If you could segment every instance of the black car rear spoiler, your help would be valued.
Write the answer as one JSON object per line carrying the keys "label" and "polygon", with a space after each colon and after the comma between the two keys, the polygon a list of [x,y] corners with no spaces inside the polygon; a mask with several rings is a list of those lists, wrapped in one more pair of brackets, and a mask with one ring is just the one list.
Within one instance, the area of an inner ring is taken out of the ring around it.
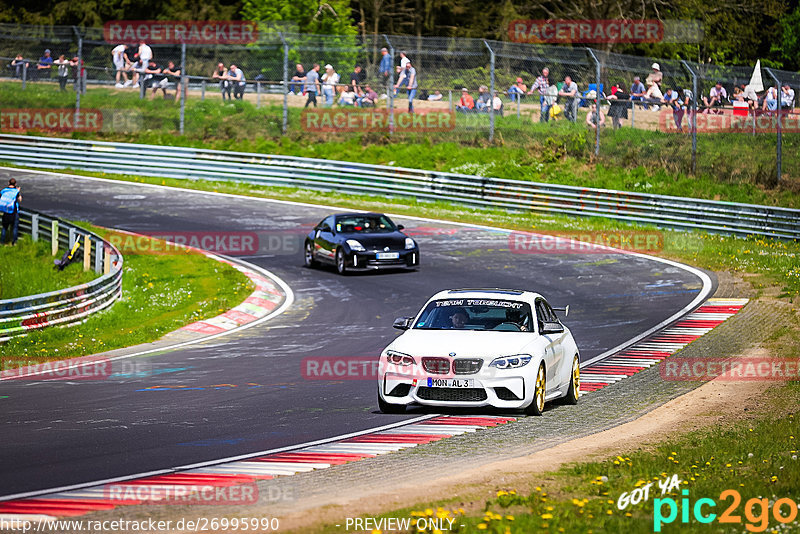
{"label": "black car rear spoiler", "polygon": [[553,310],[557,312],[562,312],[564,313],[564,317],[567,317],[568,315],[570,306],[568,305],[566,306],[561,308],[557,307],[554,307]]}

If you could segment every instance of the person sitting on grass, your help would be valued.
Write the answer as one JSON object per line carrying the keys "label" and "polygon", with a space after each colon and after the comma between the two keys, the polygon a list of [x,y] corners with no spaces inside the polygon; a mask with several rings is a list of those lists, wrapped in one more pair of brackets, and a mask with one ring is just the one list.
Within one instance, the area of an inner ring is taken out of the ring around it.
{"label": "person sitting on grass", "polygon": [[359,107],[374,107],[379,97],[376,91],[375,92],[368,83],[358,98],[358,103]]}
{"label": "person sitting on grass", "polygon": [[[722,107],[724,104],[724,100],[727,99],[727,93],[721,82],[718,81],[714,87],[710,91],[709,98],[703,97],[703,101],[705,106],[703,113],[707,114],[711,112],[711,108],[718,107]],[[715,110],[714,113],[721,113],[721,110]]]}
{"label": "person sitting on grass", "polygon": [[595,130],[599,127],[604,126],[605,122],[605,117],[602,111],[597,106],[594,102],[591,105],[590,110],[586,117],[586,124],[591,128]]}
{"label": "person sitting on grass", "polygon": [[462,94],[459,103],[456,107],[457,111],[465,113],[471,113],[475,106],[473,98],[469,94],[467,88],[462,88]]}
{"label": "person sitting on grass", "polygon": [[355,106],[356,102],[356,94],[351,86],[346,86],[339,96],[339,106]]}

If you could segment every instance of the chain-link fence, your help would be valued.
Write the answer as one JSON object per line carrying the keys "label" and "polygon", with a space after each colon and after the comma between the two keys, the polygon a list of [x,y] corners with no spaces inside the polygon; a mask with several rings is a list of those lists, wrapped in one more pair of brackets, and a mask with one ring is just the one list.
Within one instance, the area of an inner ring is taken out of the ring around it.
{"label": "chain-link fence", "polygon": [[[666,173],[705,173],[772,186],[782,178],[800,178],[798,155],[800,113],[796,113],[794,92],[800,90],[800,74],[765,68],[733,67],[616,54],[594,49],[470,39],[375,35],[332,36],[266,31],[248,45],[150,44],[155,67],[136,65],[139,43],[131,43],[116,67],[111,53],[120,43],[107,43],[101,28],[41,27],[0,25],[0,52],[3,131],[95,132],[100,137],[157,141],[161,135],[182,135],[191,140],[278,139],[282,136],[314,142],[360,136],[365,144],[391,138],[483,144],[498,143],[526,148],[541,163],[566,154],[627,167],[659,167]],[[62,114],[55,129],[43,114],[45,109],[58,109]],[[761,75],[763,87],[749,85],[755,72]],[[47,68],[44,49],[56,61]],[[74,112],[72,130],[66,115]],[[647,189],[646,183],[630,186]]]}

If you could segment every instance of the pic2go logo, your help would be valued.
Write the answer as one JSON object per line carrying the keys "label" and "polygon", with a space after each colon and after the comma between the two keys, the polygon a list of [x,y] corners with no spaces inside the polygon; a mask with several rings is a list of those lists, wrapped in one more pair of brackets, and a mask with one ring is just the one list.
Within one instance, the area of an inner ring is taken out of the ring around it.
{"label": "pic2go logo", "polygon": [[[709,498],[701,498],[690,505],[689,491],[685,489],[681,491],[683,497],[678,504],[674,498],[655,498],[654,503],[653,528],[654,532],[661,532],[662,525],[674,523],[680,513],[680,522],[687,525],[690,521],[690,512],[696,522],[707,524],[712,523],[715,519],[722,524],[742,524],[742,517],[736,513],[742,501],[740,493],[736,490],[726,490],[720,493],[719,500],[724,501],[731,500],[730,504],[719,517],[710,510],[717,508],[717,502]],[[782,498],[775,501],[770,509],[768,498],[751,498],[744,505],[744,514],[747,521],[745,528],[750,532],[762,532],[768,528],[770,519],[770,512],[776,521],[783,524],[792,523],[798,516],[798,504],[789,498]]]}

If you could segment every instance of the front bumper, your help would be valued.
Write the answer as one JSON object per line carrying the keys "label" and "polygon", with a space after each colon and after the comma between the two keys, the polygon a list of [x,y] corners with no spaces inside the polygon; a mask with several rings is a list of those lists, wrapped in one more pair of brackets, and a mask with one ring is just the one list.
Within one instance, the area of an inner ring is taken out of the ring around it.
{"label": "front bumper", "polygon": [[455,407],[490,407],[509,409],[519,409],[527,407],[533,400],[534,379],[520,372],[520,368],[506,371],[482,371],[476,374],[464,375],[446,375],[450,378],[473,380],[473,388],[447,388],[435,386],[435,380],[444,377],[440,375],[430,375],[421,378],[393,371],[379,374],[378,385],[381,398],[388,403],[403,405],[416,404],[428,406]]}
{"label": "front bumper", "polygon": [[412,269],[418,267],[420,263],[420,256],[418,248],[396,251],[389,252],[398,254],[398,258],[379,259],[378,255],[383,253],[383,251],[377,251],[351,252],[346,256],[347,268],[353,270],[404,269],[402,268]]}

